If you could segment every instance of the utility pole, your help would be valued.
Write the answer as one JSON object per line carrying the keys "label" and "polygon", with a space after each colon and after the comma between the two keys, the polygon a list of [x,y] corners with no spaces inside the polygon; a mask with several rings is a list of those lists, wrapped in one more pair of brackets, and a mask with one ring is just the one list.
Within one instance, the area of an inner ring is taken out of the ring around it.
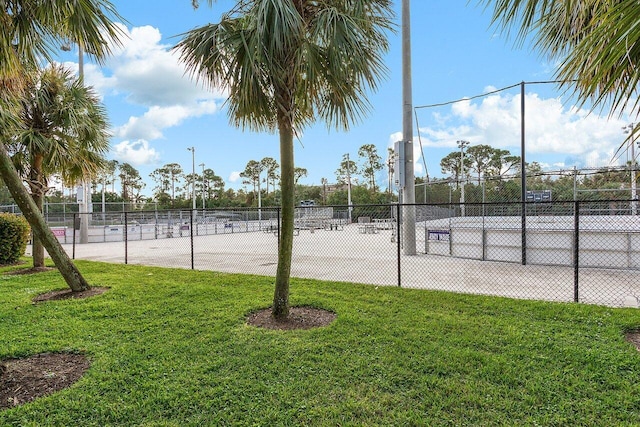
{"label": "utility pole", "polygon": [[348,196],[348,223],[350,224],[352,221],[352,214],[351,189],[351,185],[350,164],[350,160],[349,153],[347,153],[346,156],[347,174]]}
{"label": "utility pole", "polygon": [[402,39],[403,105],[403,131],[404,159],[400,159],[400,167],[405,169],[402,193],[402,202],[404,206],[402,218],[404,250],[405,255],[416,255],[415,210],[415,185],[413,155],[413,127],[412,84],[411,53],[410,0],[402,0]]}
{"label": "utility pole", "polygon": [[460,169],[461,191],[460,201],[461,207],[461,216],[464,217],[465,215],[465,197],[464,188],[465,184],[464,169],[464,148],[471,143],[468,141],[462,140],[458,140],[457,143],[460,150]]}
{"label": "utility pole", "polygon": [[631,162],[630,166],[631,170],[631,212],[633,216],[637,215],[637,200],[636,169],[635,146],[634,123],[630,123],[628,126],[623,127],[624,133],[630,134],[629,141],[630,150],[631,156]]}
{"label": "utility pole", "polygon": [[[79,210],[80,216],[79,239],[79,243],[84,244],[88,243],[90,202],[91,195],[90,188],[90,184],[84,176],[82,179],[81,186],[78,190],[82,192],[82,194],[78,194]],[[84,85],[84,55],[83,44],[79,40],[78,44],[78,73],[81,84]],[[69,50],[72,48],[67,44],[62,46],[62,50]]]}
{"label": "utility pole", "polygon": [[[258,185],[258,220],[261,221],[261,169],[258,169],[258,175],[257,179]],[[262,165],[258,167],[262,168]]]}
{"label": "utility pole", "polygon": [[196,202],[195,181],[195,148],[193,147],[189,147],[188,150],[192,152],[192,208],[195,213],[196,207]]}
{"label": "utility pole", "polygon": [[202,164],[198,165],[202,167],[202,204],[203,214],[204,216],[204,211],[206,207],[205,204],[205,165],[204,163],[200,163]]}

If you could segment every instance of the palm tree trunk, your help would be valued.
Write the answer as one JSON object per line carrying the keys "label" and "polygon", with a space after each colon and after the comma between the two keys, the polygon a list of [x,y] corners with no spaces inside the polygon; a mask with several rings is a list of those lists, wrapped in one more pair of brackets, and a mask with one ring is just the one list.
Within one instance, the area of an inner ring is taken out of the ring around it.
{"label": "palm tree trunk", "polygon": [[70,288],[75,292],[83,291],[89,288],[89,285],[73,263],[47,225],[41,213],[23,184],[16,171],[4,144],[0,143],[0,174],[16,203],[29,223],[36,238],[40,240],[53,260],[56,266]]}
{"label": "palm tree trunk", "polygon": [[279,113],[278,121],[279,125],[281,168],[281,224],[278,257],[278,263],[275,284],[274,300],[272,310],[273,317],[277,319],[286,319],[289,314],[289,288],[294,228],[294,161],[293,132],[290,120]]}

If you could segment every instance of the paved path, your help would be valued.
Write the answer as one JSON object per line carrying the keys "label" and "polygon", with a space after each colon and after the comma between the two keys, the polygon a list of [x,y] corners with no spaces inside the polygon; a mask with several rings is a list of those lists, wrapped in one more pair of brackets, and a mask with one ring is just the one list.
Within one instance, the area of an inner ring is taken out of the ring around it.
{"label": "paved path", "polygon": [[[569,302],[574,300],[574,269],[569,267],[532,265],[525,266],[511,263],[471,260],[444,256],[419,254],[415,256],[401,256],[401,286],[406,287],[502,296],[518,298]],[[397,243],[393,242],[391,231],[383,230],[375,234],[358,233],[357,224],[352,224],[341,230],[303,230],[295,237],[292,270],[293,277],[394,286],[398,285]],[[271,233],[251,232],[194,237],[194,269],[275,276],[277,261],[277,238]],[[581,302],[613,306],[626,306],[634,298],[640,297],[640,272],[633,270],[599,269],[581,269],[579,273],[579,298]],[[191,239],[186,237],[127,242],[127,263],[169,267],[191,268]],[[120,242],[76,244],[75,258],[118,263],[125,263],[125,242]],[[73,249],[71,244],[64,244],[65,248],[70,255]]]}

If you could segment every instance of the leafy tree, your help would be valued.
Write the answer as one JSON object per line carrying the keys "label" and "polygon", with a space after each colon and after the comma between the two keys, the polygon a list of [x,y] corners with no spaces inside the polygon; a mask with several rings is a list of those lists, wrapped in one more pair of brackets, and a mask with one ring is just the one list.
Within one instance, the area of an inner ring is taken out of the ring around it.
{"label": "leafy tree", "polygon": [[469,169],[477,174],[478,185],[480,185],[482,176],[491,167],[491,163],[494,158],[496,150],[490,146],[480,144],[482,145],[469,146],[464,156],[469,158]]}
{"label": "leafy tree", "polygon": [[111,184],[112,188],[112,192],[114,192],[114,188],[116,172],[119,164],[117,160],[110,160],[103,163],[102,167],[99,171],[97,175],[98,182],[102,184],[102,192],[106,193],[106,187]]}
{"label": "leafy tree", "polygon": [[0,205],[10,204],[14,203],[14,202],[8,189],[3,180],[0,177]]}
{"label": "leafy tree", "polygon": [[358,154],[363,160],[362,175],[368,180],[372,192],[376,193],[376,185],[375,176],[378,171],[382,170],[383,166],[382,162],[382,158],[378,155],[376,146],[373,144],[364,144],[358,149]]}
{"label": "leafy tree", "polygon": [[146,186],[140,175],[138,170],[128,163],[124,162],[119,165],[119,176],[122,187],[122,197],[124,201],[132,203],[137,203],[141,201],[141,196],[140,191]]}
{"label": "leafy tree", "polygon": [[388,155],[387,159],[388,177],[388,186],[387,191],[390,195],[392,193],[393,185],[393,180],[395,172],[395,166],[396,154],[394,148],[388,147],[387,151]]}
{"label": "leafy tree", "polygon": [[640,3],[633,1],[606,1],[588,0],[579,2],[572,0],[480,0],[487,6],[493,5],[493,21],[499,23],[505,31],[518,27],[518,40],[522,42],[532,36],[535,41],[535,47],[548,56],[552,62],[560,64],[556,74],[562,86],[573,87],[580,101],[594,99],[594,107],[610,103],[622,111],[629,102],[633,102],[633,108],[637,110],[640,100],[637,90],[640,80],[638,65],[640,61],[640,51],[637,47],[640,39],[640,27],[637,20],[640,15]]}
{"label": "leafy tree", "polygon": [[344,154],[339,168],[335,171],[337,182],[347,184],[350,176],[352,180],[359,172],[358,167],[355,161],[351,160],[348,154]]}
{"label": "leafy tree", "polygon": [[121,20],[110,3],[105,0],[51,0],[46,2],[35,0],[13,0],[0,3],[0,104],[0,175],[30,225],[35,236],[41,241],[68,285],[74,291],[83,291],[90,287],[48,227],[43,217],[24,186],[10,158],[7,135],[12,135],[21,126],[17,117],[20,111],[19,102],[24,94],[26,71],[37,67],[43,59],[50,62],[53,50],[66,40],[72,40],[80,43],[99,60],[103,59],[109,52],[110,45],[109,40],[116,40],[120,34],[117,26],[112,22],[111,17]]}
{"label": "leafy tree", "polygon": [[322,202],[325,206],[327,202],[326,189],[327,184],[328,186],[328,182],[327,178],[323,178],[325,177],[321,178],[322,192]]}
{"label": "leafy tree", "polygon": [[[56,173],[61,174],[64,181],[70,183],[98,173],[104,162],[104,155],[108,149],[107,114],[96,93],[86,86],[67,69],[61,66],[53,66],[41,70],[33,71],[25,78],[25,91],[21,101],[19,117],[22,125],[20,130],[14,137],[16,151],[13,156],[14,166],[28,184],[32,198],[41,213],[43,209],[44,199],[49,187],[49,178]],[[36,236],[33,243],[33,267],[44,267],[44,246]]]}
{"label": "leafy tree", "polygon": [[[451,174],[452,178],[456,181],[456,188],[458,188],[460,179],[462,177],[461,168],[461,156],[459,151],[455,151],[450,153],[442,159],[441,158],[440,164],[442,173]],[[466,175],[471,165],[471,161],[468,156],[463,156],[463,170]]]}
{"label": "leafy tree", "polygon": [[220,198],[224,191],[225,183],[223,179],[219,176],[215,174],[214,170],[208,168],[203,171],[204,190],[208,201],[214,198]]}
{"label": "leafy tree", "polygon": [[166,193],[171,190],[170,198],[172,207],[175,207],[175,198],[176,190],[180,191],[180,187],[176,187],[176,185],[183,176],[183,170],[180,164],[174,163],[169,163],[153,171],[149,176],[158,184],[156,187],[156,197],[160,197],[162,193]]}
{"label": "leafy tree", "polygon": [[297,186],[299,180],[304,177],[308,176],[308,172],[306,168],[299,167],[295,167],[294,172],[294,182]]}
{"label": "leafy tree", "polygon": [[295,135],[319,117],[329,125],[345,130],[367,110],[368,104],[364,94],[368,88],[375,88],[385,71],[382,54],[389,49],[385,32],[393,28],[391,2],[385,0],[238,0],[231,12],[223,15],[220,23],[208,25],[189,31],[176,47],[189,70],[208,83],[228,90],[229,115],[236,125],[262,131],[278,131],[280,138],[281,194],[282,225],[278,250],[278,261],[272,315],[278,319],[287,318],[289,311],[289,288],[294,226],[294,195],[295,189],[293,140]]}
{"label": "leafy tree", "polygon": [[521,160],[520,156],[511,155],[511,154],[508,150],[494,149],[492,157],[485,174],[489,176],[495,176],[501,179],[511,171],[518,168]]}
{"label": "leafy tree", "polygon": [[260,176],[265,167],[264,163],[253,160],[250,160],[246,165],[244,171],[240,173],[240,177],[244,178],[242,182],[245,184],[252,185],[253,189],[254,195],[257,195],[257,191],[259,191],[260,185]]}
{"label": "leafy tree", "polygon": [[266,157],[261,160],[261,162],[266,172],[266,194],[269,195],[269,183],[272,182],[272,188],[275,189],[276,187],[276,181],[279,180],[279,176],[278,172],[279,166],[276,160],[270,157]]}

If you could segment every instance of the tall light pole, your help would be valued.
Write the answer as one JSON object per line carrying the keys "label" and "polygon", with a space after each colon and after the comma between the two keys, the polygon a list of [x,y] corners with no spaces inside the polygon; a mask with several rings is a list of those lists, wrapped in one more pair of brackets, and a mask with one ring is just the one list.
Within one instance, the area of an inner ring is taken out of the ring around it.
{"label": "tall light pole", "polygon": [[465,185],[464,176],[464,148],[471,143],[468,141],[462,140],[458,140],[457,143],[460,150],[460,169],[461,191],[460,203],[461,205],[461,216],[464,217],[465,215],[465,207],[464,202],[465,204],[464,183]]}
{"label": "tall light pole", "polygon": [[202,164],[198,165],[202,167],[202,204],[203,214],[204,216],[205,204],[205,165],[204,163],[200,163]]}
{"label": "tall light pole", "polygon": [[404,229],[403,238],[405,255],[416,255],[415,208],[415,185],[413,155],[413,127],[412,84],[411,53],[410,0],[402,0],[402,37],[403,107],[403,131],[404,159],[400,159],[400,167],[405,169],[403,187],[401,192],[403,196],[402,201],[405,205],[403,212],[402,224]]}
{"label": "tall light pole", "polygon": [[195,213],[196,207],[196,202],[195,181],[195,148],[193,147],[189,147],[188,150],[192,152],[192,208]]}
{"label": "tall light pole", "polygon": [[[89,206],[91,194],[90,189],[90,182],[84,177],[82,178],[81,187],[77,190],[83,194],[78,194],[77,201],[78,199],[80,218],[79,239],[79,243],[84,244],[88,243],[89,217]],[[83,44],[80,40],[78,43],[78,72],[80,83],[84,86],[84,53]],[[71,51],[71,44],[65,44],[61,47],[63,51]]]}
{"label": "tall light pole", "polygon": [[346,156],[347,175],[348,195],[348,222],[351,223],[352,221],[352,208],[351,203],[352,205],[351,196],[351,185],[350,164],[350,160],[349,153],[347,153]]}
{"label": "tall light pole", "polygon": [[636,169],[635,148],[635,144],[634,123],[630,123],[629,125],[623,127],[624,133],[630,134],[629,141],[630,150],[631,154],[631,198],[631,211],[632,215],[637,215],[637,200]]}
{"label": "tall light pole", "polygon": [[261,221],[261,179],[262,165],[260,165],[258,169],[258,175],[257,179],[258,185],[258,220]]}

